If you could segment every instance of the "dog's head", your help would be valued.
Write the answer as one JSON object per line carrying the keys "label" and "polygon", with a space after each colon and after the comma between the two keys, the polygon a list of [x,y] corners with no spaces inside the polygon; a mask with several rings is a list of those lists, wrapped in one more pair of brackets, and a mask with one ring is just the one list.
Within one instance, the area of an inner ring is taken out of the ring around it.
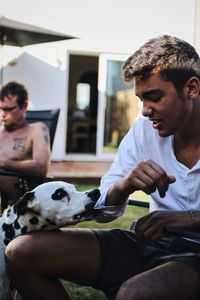
{"label": "dog's head", "polygon": [[31,191],[24,194],[24,196],[20,198],[18,202],[11,207],[8,211],[4,213],[3,218],[4,219],[2,227],[4,236],[4,241],[6,244],[15,237],[20,234],[33,231],[54,229],[87,220],[92,220],[97,215],[94,206],[100,195],[98,188],[89,192],[78,192],[74,185],[60,181],[53,181],[46,183],[40,185]]}

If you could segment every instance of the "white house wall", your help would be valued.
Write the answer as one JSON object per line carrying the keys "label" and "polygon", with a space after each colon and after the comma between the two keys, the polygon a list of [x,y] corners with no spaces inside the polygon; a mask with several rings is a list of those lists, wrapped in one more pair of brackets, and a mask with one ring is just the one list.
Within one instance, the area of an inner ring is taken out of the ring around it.
{"label": "white house wall", "polygon": [[[194,43],[195,21],[195,0],[142,0],[138,1],[134,0],[123,0],[124,6],[124,10],[118,13],[118,19],[115,13],[115,8],[113,5],[113,10],[105,11],[105,19],[103,12],[97,12],[101,19],[102,33],[98,27],[95,35],[95,24],[93,37],[89,31],[88,37],[77,39],[25,47],[22,49],[17,49],[17,57],[13,47],[4,47],[4,83],[14,79],[23,81],[29,90],[30,100],[30,108],[44,109],[51,108],[60,107],[61,111],[52,156],[52,160],[62,160],[65,156],[65,150],[67,115],[67,96],[68,74],[68,64],[67,55],[68,51],[80,51],[99,54],[103,53],[130,54],[136,50],[143,43],[148,39],[159,35],[166,34],[174,35],[184,39],[191,43]],[[22,17],[21,21],[28,22],[32,22],[40,26],[48,25],[49,20],[47,15],[42,24],[42,19],[37,15],[38,9],[36,4],[37,10],[29,15],[29,21]],[[11,0],[6,0],[3,7],[5,11],[3,14],[8,17],[15,18],[15,13],[19,15],[19,11],[13,9],[6,14],[6,8],[13,3]],[[63,25],[62,31],[72,35],[77,33],[77,36],[80,36],[76,27],[73,32],[73,21],[71,21],[71,27]],[[46,2],[50,11],[53,1],[40,1],[40,7]],[[85,18],[85,23],[81,23],[81,16],[79,20],[74,20],[74,22],[79,22],[80,34],[82,25],[84,27],[88,17]],[[66,11],[66,20],[63,19],[63,24],[70,16],[70,11]],[[110,9],[109,0],[104,2],[104,9],[106,9],[106,3]],[[28,11],[28,7],[23,9],[24,13]],[[54,27],[57,31],[61,30],[61,24],[60,28]],[[17,6],[22,7],[19,0]],[[105,22],[108,27],[103,27]],[[6,50],[10,57],[6,56]],[[113,3],[118,3],[117,0]]]}

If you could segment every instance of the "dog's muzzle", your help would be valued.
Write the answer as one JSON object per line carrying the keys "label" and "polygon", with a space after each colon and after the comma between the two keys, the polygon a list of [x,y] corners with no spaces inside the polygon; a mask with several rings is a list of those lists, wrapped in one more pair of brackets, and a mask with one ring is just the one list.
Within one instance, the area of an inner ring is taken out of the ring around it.
{"label": "dog's muzzle", "polygon": [[91,199],[91,202],[85,205],[85,211],[74,216],[74,220],[80,221],[81,220],[90,220],[94,219],[97,215],[97,210],[94,208],[96,203],[100,196],[100,192],[99,189],[95,189],[88,192],[86,192],[87,196]]}

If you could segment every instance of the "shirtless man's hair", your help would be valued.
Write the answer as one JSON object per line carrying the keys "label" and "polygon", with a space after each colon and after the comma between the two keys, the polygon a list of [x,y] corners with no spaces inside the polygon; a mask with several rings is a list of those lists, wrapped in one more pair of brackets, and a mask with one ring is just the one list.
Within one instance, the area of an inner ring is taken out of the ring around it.
{"label": "shirtless man's hair", "polygon": [[16,95],[18,96],[17,101],[18,104],[21,109],[23,105],[28,99],[28,92],[26,87],[22,84],[15,81],[13,81],[8,83],[7,83],[2,89],[0,93],[0,101],[4,101],[5,97],[7,97],[10,95]]}

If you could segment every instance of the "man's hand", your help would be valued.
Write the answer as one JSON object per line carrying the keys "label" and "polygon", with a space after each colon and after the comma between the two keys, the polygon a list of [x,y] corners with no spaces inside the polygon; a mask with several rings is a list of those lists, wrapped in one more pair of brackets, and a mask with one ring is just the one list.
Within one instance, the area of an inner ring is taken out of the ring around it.
{"label": "man's hand", "polygon": [[169,184],[174,183],[176,179],[175,178],[174,176],[167,175],[165,171],[157,164],[154,161],[150,160],[145,160],[147,161],[142,161],[122,180],[124,184],[124,187],[131,192],[133,192],[137,190],[141,190],[145,192],[146,194],[150,194],[156,190],[157,188],[160,195],[160,197],[165,197],[166,192],[168,189]]}
{"label": "man's hand", "polygon": [[174,183],[176,180],[174,176],[167,175],[165,171],[157,164],[151,160],[145,160],[147,161],[142,161],[131,170],[128,175],[127,175],[110,188],[108,192],[106,201],[106,205],[118,205],[122,204],[126,201],[130,194],[138,190],[143,190],[146,194],[150,194],[157,189],[161,197],[165,197],[166,192],[168,189],[169,184]]}
{"label": "man's hand", "polygon": [[166,226],[175,227],[190,228],[191,226],[191,219],[189,213],[186,211],[155,211],[153,212],[148,214],[140,218],[137,222],[135,226],[135,230],[136,232],[141,238],[153,241],[157,241],[166,234],[165,232],[165,228]]}

